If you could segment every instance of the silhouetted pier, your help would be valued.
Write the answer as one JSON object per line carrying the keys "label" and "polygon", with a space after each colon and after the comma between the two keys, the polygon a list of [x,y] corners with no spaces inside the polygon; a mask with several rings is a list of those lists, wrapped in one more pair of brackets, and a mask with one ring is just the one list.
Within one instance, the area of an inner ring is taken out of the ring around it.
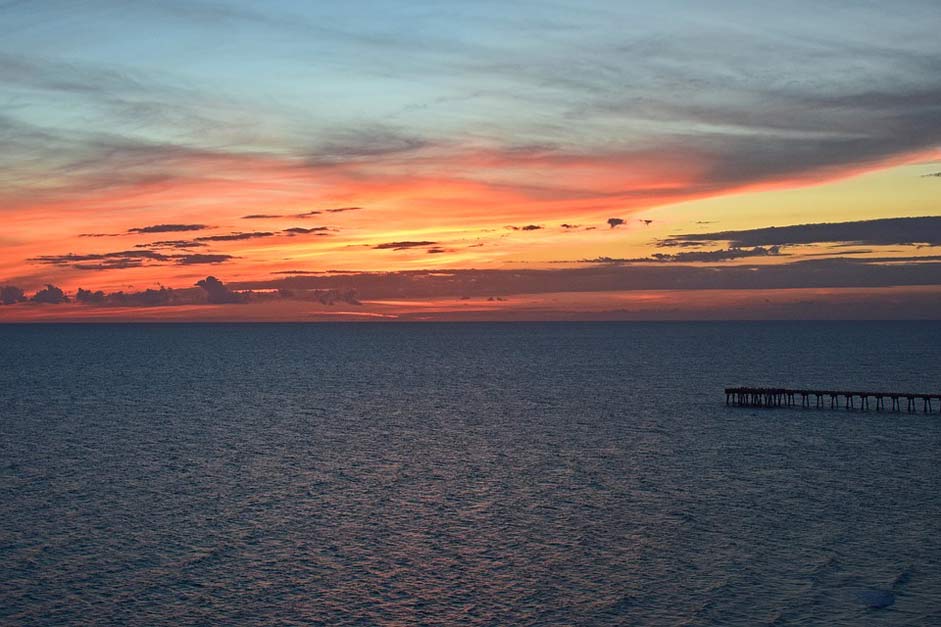
{"label": "silhouetted pier", "polygon": [[[742,387],[725,388],[726,405],[769,408],[780,407],[827,408],[834,409],[839,408],[867,410],[871,408],[877,411],[887,410],[901,413],[903,404],[908,413],[917,413],[921,404],[921,409],[925,414],[934,412],[935,400],[941,413],[941,394],[921,394],[889,392],[772,388]],[[869,399],[873,400],[872,406]]]}

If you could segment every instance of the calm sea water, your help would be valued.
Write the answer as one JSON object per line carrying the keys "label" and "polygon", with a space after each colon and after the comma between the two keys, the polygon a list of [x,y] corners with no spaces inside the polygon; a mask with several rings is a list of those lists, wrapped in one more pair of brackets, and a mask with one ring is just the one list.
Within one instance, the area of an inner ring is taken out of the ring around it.
{"label": "calm sea water", "polygon": [[0,326],[0,624],[629,625],[941,625],[941,416],[808,410],[726,408],[722,388],[727,385],[800,385],[935,391],[941,388],[941,325],[933,323],[814,323],[564,324],[419,324]]}

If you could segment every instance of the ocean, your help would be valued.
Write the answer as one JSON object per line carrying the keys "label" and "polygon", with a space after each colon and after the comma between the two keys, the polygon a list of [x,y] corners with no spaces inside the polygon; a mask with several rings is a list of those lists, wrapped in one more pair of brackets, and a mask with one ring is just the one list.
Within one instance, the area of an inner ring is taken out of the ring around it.
{"label": "ocean", "polygon": [[941,415],[806,409],[727,408],[722,388],[739,384],[938,392],[941,387],[941,324],[928,322],[739,322],[735,323],[571,323],[0,325],[0,625],[793,625],[941,625]]}

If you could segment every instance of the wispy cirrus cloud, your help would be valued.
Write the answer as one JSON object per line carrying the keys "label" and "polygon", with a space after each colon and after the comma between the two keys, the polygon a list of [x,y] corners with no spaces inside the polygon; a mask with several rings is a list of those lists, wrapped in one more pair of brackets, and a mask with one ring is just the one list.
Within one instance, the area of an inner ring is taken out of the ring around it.
{"label": "wispy cirrus cloud", "polygon": [[[247,276],[276,266],[307,236],[334,232],[273,222],[247,234],[230,225],[232,219],[301,221],[336,214],[349,250],[360,250],[372,268],[411,257],[366,253],[370,241],[387,250],[416,249],[439,255],[428,263],[500,263],[499,245],[451,256],[452,233],[500,229],[509,223],[528,235],[504,238],[507,250],[550,243],[563,230],[573,258],[596,253],[592,242],[631,237],[632,214],[648,208],[728,194],[818,183],[877,168],[924,158],[941,143],[941,48],[933,28],[933,2],[812,4],[803,0],[777,7],[724,2],[720,22],[714,8],[679,1],[518,3],[495,11],[491,3],[438,3],[433,10],[377,5],[367,15],[352,5],[272,2],[252,9],[228,0],[154,3],[95,0],[76,13],[57,0],[49,3],[17,3],[0,6],[0,98],[6,105],[0,119],[0,212],[16,231],[1,242],[0,273],[21,277],[45,250],[65,250],[70,233],[117,237],[176,232],[173,226],[200,226],[200,237],[127,245],[169,256],[201,247],[191,263],[209,263],[217,247],[237,257],[239,246],[254,252],[232,260]],[[778,245],[812,240],[871,244],[912,242],[936,245],[928,227],[914,234],[823,232],[745,233],[724,220],[722,233],[691,234],[683,227],[660,245],[705,249],[659,256],[672,264]],[[188,265],[180,260],[116,256],[39,266],[62,273],[80,266],[119,270],[145,265]],[[597,253],[631,260],[645,253],[635,242],[623,250],[610,246]],[[174,41],[172,51],[153,45],[153,55],[121,54],[153,40]],[[334,240],[310,237],[305,254],[319,256]],[[340,213],[375,207],[377,219]],[[104,256],[90,239],[74,249]],[[80,31],[84,39],[81,55],[68,45]],[[200,64],[181,66],[175,55],[202,59]],[[243,34],[237,47],[230,46],[233,26]],[[260,71],[273,62],[282,72]]]}

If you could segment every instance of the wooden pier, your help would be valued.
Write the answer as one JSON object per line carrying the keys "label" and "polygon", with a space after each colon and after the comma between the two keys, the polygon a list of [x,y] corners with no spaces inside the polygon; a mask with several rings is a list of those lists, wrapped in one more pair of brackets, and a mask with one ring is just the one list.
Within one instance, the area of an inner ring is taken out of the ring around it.
{"label": "wooden pier", "polygon": [[842,407],[850,409],[888,411],[901,412],[903,404],[908,413],[917,413],[920,405],[924,413],[933,413],[936,400],[939,413],[941,410],[941,394],[916,394],[910,393],[776,388],[734,387],[725,389],[727,405],[768,408],[783,407],[823,408],[836,409]]}

